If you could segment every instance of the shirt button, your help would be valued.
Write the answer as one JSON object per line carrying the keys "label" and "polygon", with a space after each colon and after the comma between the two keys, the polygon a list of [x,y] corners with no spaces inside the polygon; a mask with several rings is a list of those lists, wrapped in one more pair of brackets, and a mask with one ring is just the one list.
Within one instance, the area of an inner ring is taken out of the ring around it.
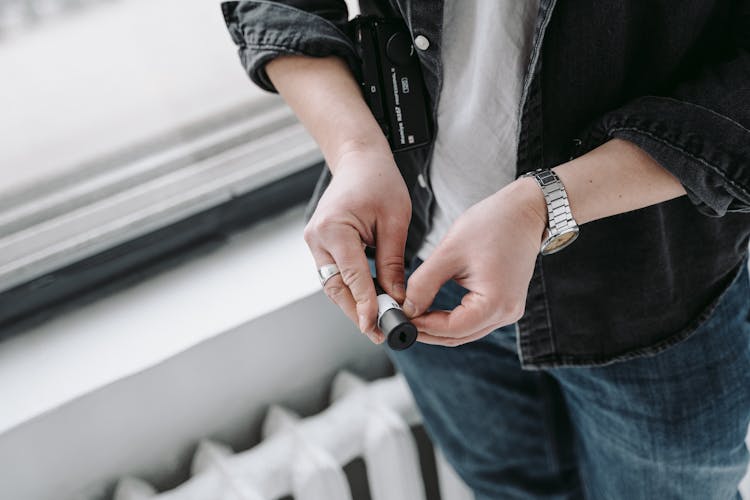
{"label": "shirt button", "polygon": [[430,45],[430,41],[424,36],[423,35],[419,35],[414,38],[414,43],[415,45],[418,49],[423,51],[428,49]]}

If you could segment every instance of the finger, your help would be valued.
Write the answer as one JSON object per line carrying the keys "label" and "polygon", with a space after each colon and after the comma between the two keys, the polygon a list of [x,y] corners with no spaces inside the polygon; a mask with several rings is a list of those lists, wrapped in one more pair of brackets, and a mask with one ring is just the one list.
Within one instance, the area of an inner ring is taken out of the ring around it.
{"label": "finger", "polygon": [[[347,316],[355,325],[359,325],[359,320],[355,305],[355,302],[348,288],[344,283],[340,275],[336,275],[328,280],[325,285],[324,290],[327,296],[342,309]],[[375,330],[362,332],[375,344],[382,344],[385,340],[385,336],[377,327]]]}
{"label": "finger", "polygon": [[375,331],[378,310],[374,284],[369,266],[362,245],[361,237],[356,229],[349,227],[340,227],[332,230],[326,236],[327,246],[326,250],[330,253],[339,268],[343,282],[349,290],[354,301],[357,315],[357,324],[364,333]]}
{"label": "finger", "polygon": [[[325,292],[329,299],[337,305],[355,325],[359,325],[359,320],[354,299],[349,289],[344,283],[340,273],[328,279],[323,287]],[[310,248],[315,262],[318,267],[328,264],[335,263],[333,257],[327,252],[318,248]],[[373,343],[379,344],[384,341],[384,335],[378,331],[373,332],[364,332]]]}
{"label": "finger", "polygon": [[427,344],[444,346],[445,347],[455,347],[469,343],[484,337],[499,327],[496,326],[489,326],[467,336],[460,338],[436,336],[423,332],[418,332],[417,341]]}
{"label": "finger", "polygon": [[462,299],[461,303],[451,311],[432,311],[417,317],[412,320],[417,329],[433,336],[448,337],[465,337],[481,329],[488,327],[497,322],[495,312],[486,298],[475,292],[468,292]]}
{"label": "finger", "polygon": [[[357,325],[358,319],[356,312],[355,302],[348,288],[344,284],[339,273],[329,278],[323,286],[325,293],[335,304],[339,306],[346,315]],[[319,269],[322,265],[335,264],[335,260],[328,252],[317,247],[311,247],[311,252],[316,265]]]}
{"label": "finger", "polygon": [[406,298],[403,305],[403,309],[407,316],[412,317],[418,316],[428,309],[442,285],[455,275],[455,259],[450,258],[449,254],[438,246],[433,252],[411,275],[407,283]]}
{"label": "finger", "polygon": [[376,233],[375,261],[377,278],[379,283],[387,293],[399,303],[403,302],[405,298],[405,282],[404,255],[408,228],[400,222],[391,222],[385,221],[378,225]]}

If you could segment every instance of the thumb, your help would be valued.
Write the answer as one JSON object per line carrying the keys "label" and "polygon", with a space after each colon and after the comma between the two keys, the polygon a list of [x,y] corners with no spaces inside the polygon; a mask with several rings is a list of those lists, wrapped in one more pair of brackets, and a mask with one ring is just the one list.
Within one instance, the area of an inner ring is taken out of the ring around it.
{"label": "thumb", "polygon": [[404,255],[408,228],[400,224],[379,225],[376,237],[375,259],[377,279],[385,291],[399,303],[403,302],[405,295]]}
{"label": "thumb", "polygon": [[455,265],[456,259],[449,257],[447,251],[442,251],[439,245],[428,258],[410,276],[406,292],[406,299],[403,306],[404,312],[410,317],[419,316],[429,308],[442,285],[455,275]]}

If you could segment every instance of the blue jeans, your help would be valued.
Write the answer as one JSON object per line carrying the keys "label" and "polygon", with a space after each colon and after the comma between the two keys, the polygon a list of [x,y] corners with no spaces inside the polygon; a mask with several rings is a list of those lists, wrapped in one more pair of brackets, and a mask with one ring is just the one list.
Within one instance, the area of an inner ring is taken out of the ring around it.
{"label": "blue jeans", "polygon": [[[737,487],[747,468],[748,452],[744,443],[750,418],[750,285],[745,265],[707,320],[689,338],[656,355],[598,367],[559,368],[541,371],[522,371],[517,357],[515,325],[500,328],[478,341],[452,349],[418,343],[406,350],[389,354],[407,380],[424,417],[426,430],[476,495],[477,500],[534,499],[654,500],[673,499],[740,499]],[[432,308],[453,309],[467,291],[452,281],[442,287]]]}

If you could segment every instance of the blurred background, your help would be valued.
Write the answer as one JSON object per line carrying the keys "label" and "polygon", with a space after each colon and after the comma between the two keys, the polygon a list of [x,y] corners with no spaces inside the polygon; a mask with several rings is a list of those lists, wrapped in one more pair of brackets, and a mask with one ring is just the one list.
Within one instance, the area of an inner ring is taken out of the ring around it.
{"label": "blurred background", "polygon": [[32,187],[34,183],[74,172],[76,168],[109,154],[158,137],[165,142],[182,138],[181,128],[203,119],[216,117],[261,97],[261,91],[248,83],[238,66],[236,53],[229,41],[216,2],[204,1],[182,2],[175,0],[1,0],[0,5],[0,63],[2,78],[0,133],[3,138],[0,159],[4,183],[0,189],[0,197]]}

